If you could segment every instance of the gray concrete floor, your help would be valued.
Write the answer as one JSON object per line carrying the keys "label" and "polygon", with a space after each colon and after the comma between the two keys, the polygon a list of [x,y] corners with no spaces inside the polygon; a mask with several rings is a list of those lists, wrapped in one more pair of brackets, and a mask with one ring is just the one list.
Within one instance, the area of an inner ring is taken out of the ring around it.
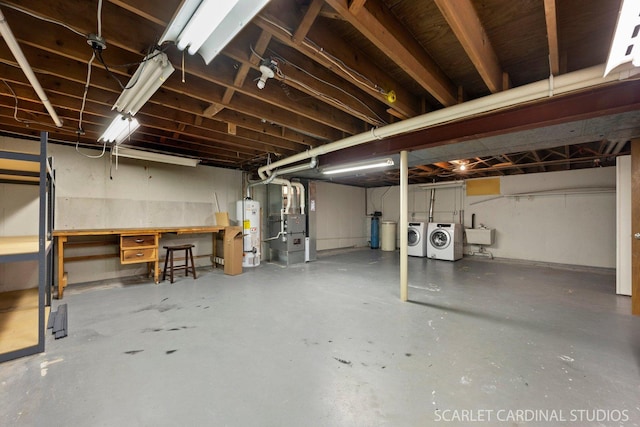
{"label": "gray concrete floor", "polygon": [[0,364],[0,425],[7,426],[186,426],[407,426],[458,425],[627,425],[640,425],[640,318],[630,316],[630,297],[615,296],[615,276],[612,271],[571,269],[476,258],[452,262],[409,258],[410,303],[399,302],[399,253],[365,249],[322,256],[317,262],[285,268],[266,263],[239,276],[225,276],[221,270],[201,270],[198,279],[179,277],[175,283],[97,284],[69,286],[63,301],[69,308],[69,337],[58,340],[47,334],[46,353]]}

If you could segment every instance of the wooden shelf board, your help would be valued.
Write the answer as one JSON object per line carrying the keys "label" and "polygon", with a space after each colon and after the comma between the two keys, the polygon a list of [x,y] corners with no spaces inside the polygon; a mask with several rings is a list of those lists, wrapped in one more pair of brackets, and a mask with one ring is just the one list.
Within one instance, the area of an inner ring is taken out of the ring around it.
{"label": "wooden shelf board", "polygon": [[[0,354],[6,353],[37,345],[38,343],[38,289],[34,288],[25,290],[0,293]],[[45,325],[42,327],[46,328],[46,321],[51,307],[45,307]]]}
{"label": "wooden shelf board", "polygon": [[[38,236],[0,236],[0,255],[26,254],[29,253],[37,253],[39,248]],[[47,246],[51,245],[51,241],[47,241]]]}

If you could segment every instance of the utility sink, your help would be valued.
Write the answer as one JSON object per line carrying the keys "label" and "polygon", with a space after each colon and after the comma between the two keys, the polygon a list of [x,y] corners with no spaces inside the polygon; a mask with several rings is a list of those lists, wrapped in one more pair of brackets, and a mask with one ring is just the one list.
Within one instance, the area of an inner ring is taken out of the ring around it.
{"label": "utility sink", "polygon": [[489,228],[466,228],[465,231],[467,242],[468,244],[485,245],[489,245],[493,244],[495,236],[495,229]]}

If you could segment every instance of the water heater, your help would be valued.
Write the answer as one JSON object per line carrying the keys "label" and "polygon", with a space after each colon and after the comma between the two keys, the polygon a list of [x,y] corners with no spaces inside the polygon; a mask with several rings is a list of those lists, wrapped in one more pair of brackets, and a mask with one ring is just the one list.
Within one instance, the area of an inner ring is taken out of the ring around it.
{"label": "water heater", "polygon": [[243,229],[243,267],[254,267],[260,264],[261,251],[260,230],[260,203],[251,199],[237,200],[236,212],[237,220]]}

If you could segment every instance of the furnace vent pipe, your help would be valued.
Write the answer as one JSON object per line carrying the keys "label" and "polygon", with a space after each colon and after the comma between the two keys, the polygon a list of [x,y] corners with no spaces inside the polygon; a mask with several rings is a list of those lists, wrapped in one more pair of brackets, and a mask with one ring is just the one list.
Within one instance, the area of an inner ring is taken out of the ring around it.
{"label": "furnace vent pipe", "polygon": [[435,197],[435,193],[436,189],[435,188],[431,188],[428,217],[428,222],[432,224],[434,217],[433,211],[434,212]]}
{"label": "furnace vent pipe", "polygon": [[53,120],[57,127],[62,127],[63,124],[49,100],[27,60],[8,24],[0,9],[0,33],[4,39],[16,60],[35,91]]}
{"label": "furnace vent pipe", "polygon": [[619,80],[623,80],[640,73],[637,69],[626,70],[603,77],[605,64],[596,66],[550,78],[448,107],[411,118],[327,144],[323,145],[269,164],[259,168],[258,172],[261,177],[267,176],[275,169],[321,155],[359,145],[378,139],[382,139],[434,126],[488,112],[554,96],[592,87]]}
{"label": "furnace vent pipe", "polygon": [[305,213],[305,189],[302,183],[298,182],[291,182],[291,185],[297,189],[297,193],[299,198],[299,201],[300,213],[303,214]]}

